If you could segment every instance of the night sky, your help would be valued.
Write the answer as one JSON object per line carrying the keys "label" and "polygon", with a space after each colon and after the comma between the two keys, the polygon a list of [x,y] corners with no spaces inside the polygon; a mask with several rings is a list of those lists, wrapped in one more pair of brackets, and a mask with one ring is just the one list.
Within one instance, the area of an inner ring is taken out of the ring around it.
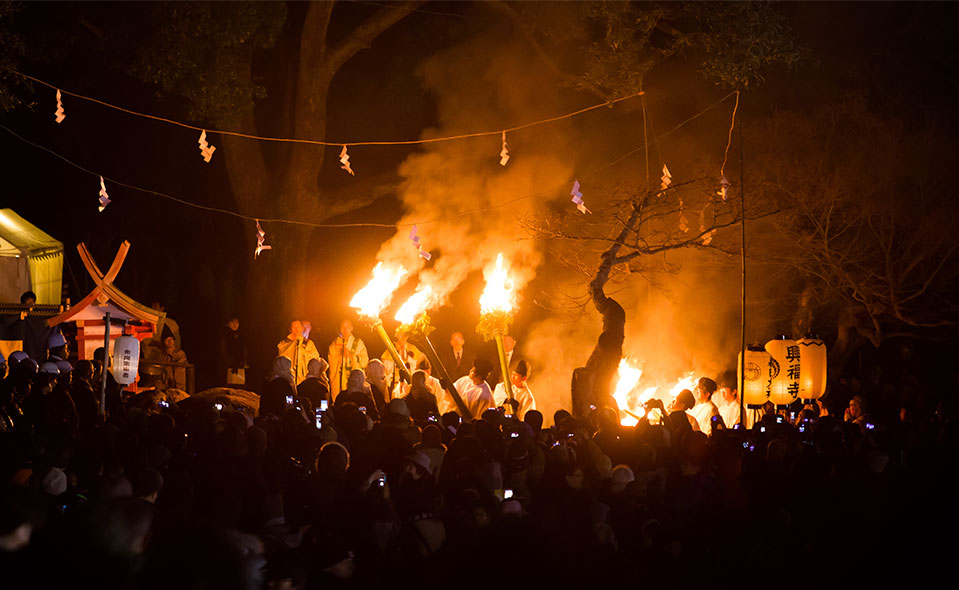
{"label": "night sky", "polygon": [[[116,284],[145,305],[158,300],[180,322],[187,356],[200,365],[212,363],[217,333],[230,314],[240,314],[254,364],[269,363],[271,347],[283,336],[291,313],[312,320],[317,347],[324,351],[352,294],[366,282],[381,245],[397,232],[389,228],[318,229],[310,239],[304,300],[292,302],[277,283],[273,308],[249,297],[262,265],[252,257],[253,223],[107,183],[112,203],[102,214],[97,212],[98,179],[0,130],[5,185],[1,202],[64,243],[67,256],[63,279],[72,300],[80,300],[92,286],[74,248],[84,240],[104,269],[125,238],[133,247]],[[492,11],[472,2],[429,2],[405,16],[347,62],[334,76],[327,97],[327,137],[338,141],[397,140],[502,128],[586,107],[603,101],[531,70],[539,89],[516,97],[542,96],[518,109],[504,93],[510,90],[508,54],[520,41],[509,23]],[[957,5],[949,3],[801,3],[779,4],[804,55],[794,69],[771,68],[763,85],[744,93],[742,111],[746,136],[775,112],[809,117],[828,102],[858,94],[879,114],[902,122],[905,143],[914,128],[934,123],[946,136],[956,132]],[[55,91],[38,84],[15,84],[16,75],[5,74],[5,90],[23,103],[0,116],[3,126],[99,175],[203,205],[236,211],[227,174],[221,137],[211,131],[210,142],[219,147],[209,165],[200,159],[195,131],[137,117],[68,96],[64,98],[67,120],[54,124]],[[25,3],[3,22],[6,59],[14,68],[60,87],[127,108],[209,128],[217,125],[192,118],[185,99],[165,94],[132,71],[165,23],[150,3],[83,3]],[[317,190],[346,195],[361,177],[394,178],[398,189],[329,223],[396,223],[409,209],[400,195],[405,162],[423,149],[416,146],[350,148],[356,178],[340,171],[336,148],[327,148]],[[289,91],[295,82],[298,37],[307,8],[292,2],[273,48],[255,53],[252,72],[267,92],[256,104],[258,133],[290,137]],[[695,52],[672,57],[649,73],[646,83],[650,108],[660,131],[727,94],[698,74]],[[567,135],[556,145],[572,170],[625,153],[624,129],[636,130],[636,103],[535,135],[542,156],[553,132]],[[453,327],[471,332],[479,312],[474,303],[483,278],[474,270],[446,307],[433,315],[441,342]],[[344,2],[334,8],[328,37],[335,41],[381,10],[402,10],[391,3]],[[520,337],[548,312],[533,302],[558,297],[543,270],[528,286],[524,311],[516,318]],[[722,147],[730,110],[724,107],[676,143],[683,146],[705,138]],[[476,76],[489,82],[469,86],[442,61],[466,58],[476,59]],[[457,83],[463,85],[462,104],[493,105],[482,118],[454,119]],[[481,146],[476,168],[497,175],[499,146],[495,137]],[[273,210],[270,196],[263,196],[260,216],[296,218],[298,212]],[[511,139],[513,166],[523,162],[523,137]],[[499,59],[508,70],[498,79],[482,68]],[[285,229],[281,224],[264,224],[268,244]],[[954,168],[956,152],[939,153],[941,169]],[[279,166],[285,155],[277,149],[268,155],[267,166]],[[575,36],[557,59],[577,54]],[[376,354],[382,350],[369,332],[359,330]],[[448,76],[449,92],[434,90],[441,76]],[[285,252],[275,249],[261,256],[282,259]],[[542,200],[561,203],[562,190]],[[954,293],[945,289],[941,299],[947,307]],[[637,171],[642,157],[622,164]],[[14,39],[23,44],[23,55],[16,55]],[[739,295],[733,274],[728,290]],[[555,263],[546,253],[542,270]],[[200,386],[212,378],[201,371]],[[517,74],[516,87],[528,84]]]}

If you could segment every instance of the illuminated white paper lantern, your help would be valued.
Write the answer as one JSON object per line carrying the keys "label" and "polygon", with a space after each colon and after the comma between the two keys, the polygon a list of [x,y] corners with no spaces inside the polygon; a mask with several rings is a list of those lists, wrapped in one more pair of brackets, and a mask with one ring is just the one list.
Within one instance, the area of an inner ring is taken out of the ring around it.
{"label": "illuminated white paper lantern", "polygon": [[770,399],[776,406],[787,406],[799,398],[799,383],[801,371],[800,348],[797,342],[783,335],[766,343],[765,348],[771,357],[769,368],[768,382]]}
{"label": "illuminated white paper lantern", "polygon": [[815,335],[809,334],[797,341],[800,351],[800,365],[799,395],[805,401],[817,400],[825,393],[827,378],[827,348],[824,342]]}
{"label": "illuminated white paper lantern", "polygon": [[[768,382],[770,355],[760,346],[750,346],[745,353],[745,373],[741,372],[744,366],[741,361],[738,366],[739,381],[742,385],[742,390],[743,401],[749,408],[756,409],[762,406],[769,399]],[[742,359],[742,352],[739,357]]]}
{"label": "illuminated white paper lantern", "polygon": [[139,340],[132,336],[126,335],[121,335],[114,342],[113,366],[112,368],[113,374],[118,384],[125,386],[133,383],[136,379],[138,367],[139,355]]}

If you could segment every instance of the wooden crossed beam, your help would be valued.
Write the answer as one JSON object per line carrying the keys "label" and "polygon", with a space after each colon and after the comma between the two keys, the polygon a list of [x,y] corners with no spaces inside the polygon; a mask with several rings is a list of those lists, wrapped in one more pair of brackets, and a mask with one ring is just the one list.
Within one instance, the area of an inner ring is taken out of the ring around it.
{"label": "wooden crossed beam", "polygon": [[87,271],[96,283],[95,289],[83,300],[77,305],[81,305],[91,298],[96,298],[101,304],[105,304],[108,299],[110,294],[104,291],[111,286],[122,266],[131,244],[125,240],[120,246],[110,267],[105,276],[100,270],[85,244],[82,241],[78,246],[78,250],[82,261]]}
{"label": "wooden crossed beam", "polygon": [[96,301],[103,305],[111,299],[118,303],[124,309],[139,319],[147,321],[156,325],[166,314],[144,306],[140,304],[116,288],[113,283],[123,264],[131,244],[125,240],[120,246],[117,253],[106,274],[101,271],[84,243],[78,244],[77,248],[83,264],[96,285],[90,293],[70,309],[48,320],[48,325],[53,326],[65,321],[69,321],[72,316]]}

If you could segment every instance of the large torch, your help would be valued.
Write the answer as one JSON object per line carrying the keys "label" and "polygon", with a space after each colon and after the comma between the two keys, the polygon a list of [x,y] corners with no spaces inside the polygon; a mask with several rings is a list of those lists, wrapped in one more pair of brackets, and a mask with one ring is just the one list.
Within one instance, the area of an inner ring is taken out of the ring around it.
{"label": "large torch", "polygon": [[427,284],[416,291],[396,313],[395,319],[400,322],[397,333],[405,333],[413,343],[423,350],[435,371],[439,376],[441,385],[451,396],[464,419],[471,420],[472,416],[468,407],[455,389],[453,381],[430,340],[428,336],[433,329],[426,310],[432,301],[433,291]]}
{"label": "large torch", "polygon": [[514,285],[508,274],[508,269],[504,266],[502,253],[499,253],[494,268],[486,270],[486,285],[480,299],[481,317],[477,329],[487,341],[492,338],[496,342],[505,391],[511,403],[514,398],[503,338],[508,332],[509,325],[512,319],[514,292]]}
{"label": "large torch", "polygon": [[380,261],[373,270],[373,277],[367,285],[355,294],[350,304],[369,325],[376,330],[394,361],[402,379],[409,382],[411,377],[405,363],[400,356],[384,327],[379,315],[382,310],[388,305],[393,293],[400,284],[407,271],[401,266],[394,269],[386,268]]}

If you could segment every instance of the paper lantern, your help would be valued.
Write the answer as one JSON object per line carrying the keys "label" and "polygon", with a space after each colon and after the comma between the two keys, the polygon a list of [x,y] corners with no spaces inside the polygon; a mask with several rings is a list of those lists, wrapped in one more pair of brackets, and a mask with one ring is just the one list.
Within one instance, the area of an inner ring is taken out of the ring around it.
{"label": "paper lantern", "polygon": [[132,336],[126,335],[121,335],[114,342],[113,366],[112,368],[113,374],[118,384],[125,386],[133,383],[136,379],[138,367],[139,355],[139,340]]}
{"label": "paper lantern", "polygon": [[[768,377],[770,361],[770,355],[760,346],[750,346],[745,353],[745,364],[741,360],[738,366],[739,381],[743,387],[742,395],[743,403],[753,409],[758,409],[769,399],[768,384]],[[745,373],[742,372],[743,366],[745,366]],[[740,352],[740,359],[742,359],[742,352]]]}
{"label": "paper lantern", "polygon": [[813,334],[808,334],[803,338],[797,341],[800,353],[800,366],[799,395],[805,402],[819,399],[825,393],[827,378],[827,347],[823,341]]}
{"label": "paper lantern", "polygon": [[777,406],[787,406],[799,398],[800,362],[800,348],[797,342],[783,335],[766,343],[765,348],[771,357],[769,368],[768,383],[770,400]]}

